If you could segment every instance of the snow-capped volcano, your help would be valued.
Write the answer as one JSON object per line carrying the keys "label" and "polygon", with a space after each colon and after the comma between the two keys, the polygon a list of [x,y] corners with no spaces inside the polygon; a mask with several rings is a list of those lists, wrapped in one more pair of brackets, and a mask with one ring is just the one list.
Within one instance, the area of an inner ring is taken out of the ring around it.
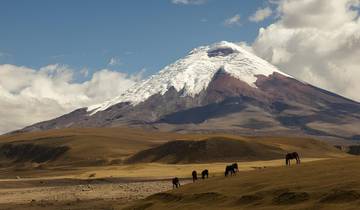
{"label": "snow-capped volcano", "polygon": [[236,44],[224,41],[207,46],[201,46],[189,52],[186,56],[167,66],[158,73],[145,80],[138,83],[121,95],[115,98],[100,104],[78,109],[70,113],[48,121],[38,123],[27,127],[18,132],[22,132],[72,127],[98,127],[119,126],[144,127],[163,131],[192,132],[227,132],[250,135],[314,135],[329,138],[354,139],[360,139],[358,128],[360,124],[360,104],[335,94],[300,81],[280,71],[274,66]]}
{"label": "snow-capped volcano", "polygon": [[256,87],[257,75],[269,76],[275,72],[288,76],[266,61],[258,57],[236,44],[229,42],[224,41],[207,46],[202,46],[194,49],[185,57],[167,66],[157,74],[137,84],[131,89],[119,96],[103,103],[88,107],[88,111],[92,114],[106,109],[116,104],[123,102],[129,102],[135,105],[143,101],[156,94],[165,94],[172,86],[177,91],[183,91],[184,95],[194,97],[202,91],[206,89],[217,71],[220,69],[237,79],[245,82],[252,87]]}

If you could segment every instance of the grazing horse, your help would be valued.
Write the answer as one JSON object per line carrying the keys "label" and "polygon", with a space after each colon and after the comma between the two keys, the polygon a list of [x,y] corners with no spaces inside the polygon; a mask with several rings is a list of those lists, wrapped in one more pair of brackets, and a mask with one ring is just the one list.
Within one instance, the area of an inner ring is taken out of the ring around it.
{"label": "grazing horse", "polygon": [[234,169],[235,173],[239,171],[238,166],[238,164],[237,163],[233,163],[232,166]]}
{"label": "grazing horse", "polygon": [[197,172],[194,170],[192,173],[192,178],[194,183],[197,179]]}
{"label": "grazing horse", "polygon": [[207,179],[209,175],[209,171],[206,169],[204,170],[203,170],[201,174],[202,174],[202,179],[205,179],[205,176]]}
{"label": "grazing horse", "polygon": [[290,160],[292,159],[296,159],[296,164],[300,164],[300,160],[299,156],[297,152],[294,152],[286,154],[285,158],[286,160],[286,165],[290,165]]}
{"label": "grazing horse", "polygon": [[226,167],[225,172],[225,176],[228,176],[230,172],[230,175],[233,175],[234,174],[235,176],[236,172],[240,171],[238,169],[238,164],[236,163],[232,163],[234,164],[228,165]]}
{"label": "grazing horse", "polygon": [[176,188],[180,187],[180,182],[178,178],[176,177],[172,179],[173,189],[176,187]]}

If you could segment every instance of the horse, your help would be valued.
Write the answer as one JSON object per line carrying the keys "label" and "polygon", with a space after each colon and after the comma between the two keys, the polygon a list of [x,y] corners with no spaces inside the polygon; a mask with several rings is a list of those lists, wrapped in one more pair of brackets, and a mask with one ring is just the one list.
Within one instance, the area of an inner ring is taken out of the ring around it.
{"label": "horse", "polygon": [[237,163],[233,163],[232,165],[236,173],[237,172],[239,171],[238,166],[238,164]]}
{"label": "horse", "polygon": [[209,171],[206,169],[204,170],[203,170],[201,174],[202,174],[202,179],[205,179],[205,176],[207,179],[209,175]]}
{"label": "horse", "polygon": [[292,159],[296,159],[296,164],[300,164],[300,160],[299,156],[297,152],[293,152],[291,153],[287,153],[285,157],[286,163],[286,165],[290,165],[290,160]]}
{"label": "horse", "polygon": [[173,189],[176,187],[176,188],[180,187],[180,182],[178,178],[176,177],[172,179]]}
{"label": "horse", "polygon": [[233,166],[232,165],[228,165],[227,167],[226,165],[225,172],[225,176],[228,176],[230,172],[231,176],[232,175],[236,173],[236,172]]}
{"label": "horse", "polygon": [[197,173],[194,169],[194,171],[192,171],[192,175],[193,181],[194,183],[197,179]]}
{"label": "horse", "polygon": [[225,171],[225,176],[228,176],[230,172],[230,175],[236,174],[237,171],[238,173],[238,164],[236,163],[232,163],[234,164],[228,165],[226,166]]}

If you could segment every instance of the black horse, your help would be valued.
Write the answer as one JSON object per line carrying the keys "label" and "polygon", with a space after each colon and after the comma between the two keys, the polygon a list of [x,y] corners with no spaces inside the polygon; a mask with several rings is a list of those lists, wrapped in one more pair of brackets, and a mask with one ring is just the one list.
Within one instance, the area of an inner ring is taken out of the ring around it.
{"label": "black horse", "polygon": [[238,166],[238,164],[237,163],[233,163],[232,165],[236,173],[237,172],[239,171]]}
{"label": "black horse", "polygon": [[176,187],[176,188],[180,187],[180,182],[178,178],[176,177],[172,179],[173,189]]}
{"label": "black horse", "polygon": [[286,154],[285,158],[286,160],[286,165],[290,165],[290,160],[292,159],[296,159],[296,164],[300,164],[300,160],[299,156],[297,152],[294,152]]}
{"label": "black horse", "polygon": [[202,174],[202,179],[208,178],[209,174],[209,172],[206,168],[205,170],[203,170],[201,174]]}
{"label": "black horse", "polygon": [[192,178],[194,183],[197,179],[197,172],[194,170],[192,173]]}
{"label": "black horse", "polygon": [[236,173],[237,171],[238,173],[238,164],[236,163],[232,163],[234,164],[228,165],[226,166],[225,171],[225,176],[228,176],[229,174],[231,175],[235,175]]}

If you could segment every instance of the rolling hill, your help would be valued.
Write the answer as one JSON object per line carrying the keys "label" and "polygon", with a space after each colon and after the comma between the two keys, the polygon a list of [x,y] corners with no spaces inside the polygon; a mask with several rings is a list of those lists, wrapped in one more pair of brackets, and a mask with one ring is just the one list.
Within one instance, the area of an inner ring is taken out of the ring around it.
{"label": "rolling hill", "polygon": [[269,160],[276,159],[282,159],[287,152],[296,151],[307,157],[326,157],[335,156],[342,153],[337,150],[337,149],[325,143],[310,139],[267,138],[245,138],[218,136],[215,136],[195,141],[189,140],[171,141],[152,148],[140,151],[126,160],[127,163],[137,163],[152,162],[169,163],[173,164],[178,163],[202,163],[221,162],[244,161]]}
{"label": "rolling hill", "polygon": [[[0,160],[3,165],[21,164],[25,162],[30,162],[45,163],[48,165],[71,165],[76,166],[101,165],[113,163],[121,163],[123,159],[138,151],[170,140],[184,138],[179,134],[152,132],[138,129],[116,128],[86,128],[80,129],[68,128],[70,129],[55,130],[38,132],[24,133],[12,135],[6,135],[0,136]],[[45,158],[49,151],[55,150],[58,148],[67,148],[61,155],[56,156],[49,159]],[[37,161],[36,157],[41,158]]]}
{"label": "rolling hill", "polygon": [[307,138],[269,137],[247,137],[225,134],[183,134],[163,132],[157,132],[139,129],[121,128],[68,128],[56,130],[24,133],[0,136],[0,164],[4,167],[31,167],[67,166],[101,166],[145,162],[178,163],[194,163],[215,162],[259,160],[280,159],[289,151],[296,151],[305,157],[332,157],[345,153],[323,142]]}

